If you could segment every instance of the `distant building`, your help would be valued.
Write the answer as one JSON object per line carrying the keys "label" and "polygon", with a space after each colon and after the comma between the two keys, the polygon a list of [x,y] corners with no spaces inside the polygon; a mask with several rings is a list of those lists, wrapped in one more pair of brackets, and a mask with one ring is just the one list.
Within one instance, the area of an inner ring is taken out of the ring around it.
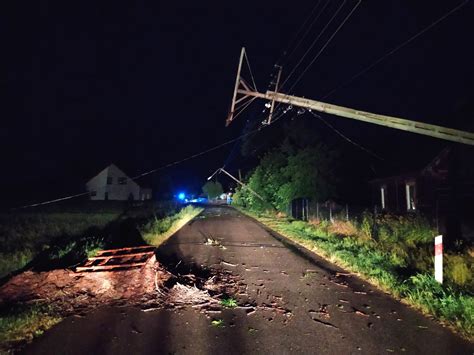
{"label": "distant building", "polygon": [[100,172],[86,183],[86,188],[90,193],[90,200],[113,200],[117,201],[136,200],[148,200],[152,198],[152,190],[148,188],[142,188],[115,165],[111,164]]}
{"label": "distant building", "polygon": [[418,211],[425,215],[433,218],[442,234],[447,234],[456,239],[463,237],[474,241],[474,150],[467,146],[453,146],[444,150],[429,163],[420,169],[409,173],[397,174],[372,180],[371,182],[373,203],[383,211],[398,213],[414,213]]}

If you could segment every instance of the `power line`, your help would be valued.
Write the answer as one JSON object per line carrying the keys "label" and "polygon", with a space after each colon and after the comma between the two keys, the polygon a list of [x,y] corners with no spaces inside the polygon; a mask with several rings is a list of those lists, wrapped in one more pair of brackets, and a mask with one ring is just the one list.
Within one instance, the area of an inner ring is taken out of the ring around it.
{"label": "power line", "polygon": [[373,156],[380,160],[384,161],[386,159],[384,159],[375,153],[366,148],[352,140],[346,136],[319,115],[316,114],[310,110],[308,110],[311,114],[319,119],[336,133],[344,139],[355,146]]}
{"label": "power line", "polygon": [[319,39],[329,26],[343,7],[347,1],[348,0],[344,0],[342,4],[341,4],[328,22],[323,28],[317,37],[313,41],[309,47],[297,63],[293,69],[285,80],[281,85],[280,87],[283,88],[284,86],[292,76],[296,70],[300,65],[314,46]]}
{"label": "power line", "polygon": [[246,61],[251,77],[254,87],[254,90],[257,91],[258,91],[256,84],[251,68],[249,60],[247,55],[245,51],[244,54]]}
{"label": "power line", "polygon": [[354,75],[349,79],[327,93],[323,98],[324,99],[330,96],[335,92],[340,89],[346,86],[350,83],[364,74],[390,56],[411,42],[431,29],[451,15],[466,5],[471,0],[467,0],[462,3],[451,10],[431,24],[420,31],[399,45],[393,48],[371,64],[366,67],[359,72]]}
{"label": "power line", "polygon": [[[130,180],[134,181],[142,177],[152,174],[156,172],[182,163],[193,159],[219,149],[223,147],[255,133],[269,126],[269,125],[266,126],[261,126],[251,131],[241,135],[235,138],[200,152],[187,157],[167,164],[149,171],[140,174],[131,178]],[[90,195],[90,192],[86,192],[67,196],[37,203],[26,205],[14,208],[11,210],[16,210],[39,206],[46,205],[87,195]],[[270,124],[273,124],[279,120],[282,115],[275,120]]]}
{"label": "power line", "polygon": [[312,61],[308,64],[303,72],[302,72],[294,83],[289,90],[290,93],[291,91],[301,79],[304,75],[324,51],[329,44],[336,35],[349,19],[359,6],[363,0],[359,0],[335,31],[326,42],[322,48],[320,50],[314,57]]}
{"label": "power line", "polygon": [[33,204],[23,206],[14,208],[11,210],[15,210],[22,209],[32,207],[36,207],[62,201],[71,199],[83,196],[88,195],[91,193],[89,192],[83,192],[85,193],[81,193],[51,200]]}
{"label": "power line", "polygon": [[[329,4],[330,0],[327,0],[325,4],[318,14],[309,25],[307,29],[296,45],[286,57],[286,61],[288,61],[296,50],[301,44],[308,34],[311,29],[319,18],[328,4]],[[314,7],[310,14],[300,28],[300,29],[295,36],[292,42],[297,38],[300,32],[301,32],[305,25],[309,20],[321,2],[321,0],[319,0],[317,4]],[[286,51],[283,53],[286,55]],[[277,62],[277,64],[280,60],[280,58]]]}

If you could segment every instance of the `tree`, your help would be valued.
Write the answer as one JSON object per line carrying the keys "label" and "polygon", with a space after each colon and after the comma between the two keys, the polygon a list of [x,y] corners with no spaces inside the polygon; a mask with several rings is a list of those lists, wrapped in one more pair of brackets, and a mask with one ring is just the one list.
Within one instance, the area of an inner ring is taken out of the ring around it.
{"label": "tree", "polygon": [[291,144],[285,143],[278,149],[273,150],[263,156],[258,166],[247,179],[249,187],[260,194],[267,201],[267,205],[245,189],[239,189],[235,197],[236,202],[256,210],[263,210],[268,208],[268,203],[282,211],[286,210],[290,202],[294,199],[303,197],[323,201],[331,197],[335,197],[335,189],[337,181],[335,171],[336,160],[335,153],[322,144],[292,150]]}
{"label": "tree", "polygon": [[215,182],[211,181],[208,181],[202,188],[203,193],[210,199],[215,198],[219,196],[223,193],[223,188],[220,182],[216,181]]}

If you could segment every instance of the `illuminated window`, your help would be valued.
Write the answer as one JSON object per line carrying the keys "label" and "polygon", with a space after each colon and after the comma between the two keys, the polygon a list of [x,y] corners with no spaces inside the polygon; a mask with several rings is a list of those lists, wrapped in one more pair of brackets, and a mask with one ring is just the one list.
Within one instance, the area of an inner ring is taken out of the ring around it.
{"label": "illuminated window", "polygon": [[415,204],[415,183],[413,182],[407,182],[406,185],[406,198],[407,210],[412,211],[416,209]]}
{"label": "illuminated window", "polygon": [[126,185],[127,183],[127,178],[125,177],[119,177],[118,180],[118,184],[121,185]]}
{"label": "illuminated window", "polygon": [[112,185],[113,181],[113,177],[107,177],[107,185]]}

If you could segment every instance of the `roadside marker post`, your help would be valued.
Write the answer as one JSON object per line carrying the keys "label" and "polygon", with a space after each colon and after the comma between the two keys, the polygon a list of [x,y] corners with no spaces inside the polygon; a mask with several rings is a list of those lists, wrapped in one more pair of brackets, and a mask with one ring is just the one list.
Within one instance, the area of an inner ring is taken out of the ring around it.
{"label": "roadside marker post", "polygon": [[443,282],[443,250],[442,235],[440,235],[435,237],[434,245],[435,255],[434,263],[435,273],[435,280],[442,284]]}

